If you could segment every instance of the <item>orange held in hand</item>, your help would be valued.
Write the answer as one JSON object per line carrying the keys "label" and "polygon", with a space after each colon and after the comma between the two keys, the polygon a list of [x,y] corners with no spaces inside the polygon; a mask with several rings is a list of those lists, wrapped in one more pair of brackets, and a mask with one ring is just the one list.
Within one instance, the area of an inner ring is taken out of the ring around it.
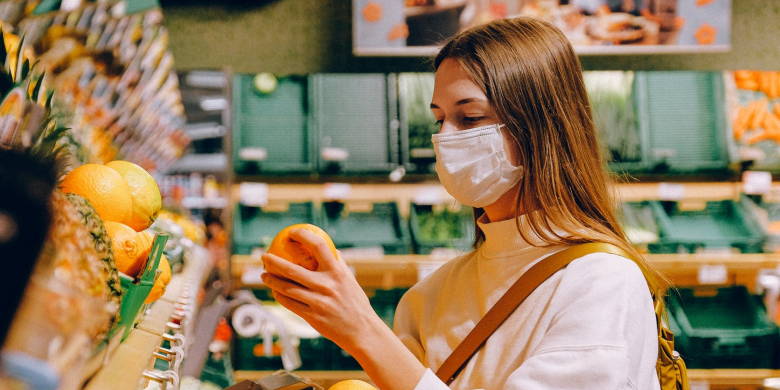
{"label": "orange held in hand", "polygon": [[337,258],[337,250],[330,236],[323,229],[311,224],[294,224],[283,229],[276,235],[268,249],[268,253],[275,255],[311,270],[316,270],[318,267],[318,263],[313,253],[306,247],[290,237],[290,231],[294,229],[305,229],[314,233],[324,239],[333,255]]}
{"label": "orange held in hand", "polygon": [[359,380],[346,380],[335,383],[327,390],[375,390],[377,389],[365,381]]}

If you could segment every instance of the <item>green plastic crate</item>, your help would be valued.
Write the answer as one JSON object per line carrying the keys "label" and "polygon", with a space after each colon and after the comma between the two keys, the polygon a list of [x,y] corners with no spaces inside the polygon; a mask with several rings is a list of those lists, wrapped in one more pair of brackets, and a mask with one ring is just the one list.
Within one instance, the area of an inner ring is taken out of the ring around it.
{"label": "green plastic crate", "polygon": [[623,202],[619,214],[621,218],[620,223],[632,244],[640,248],[646,248],[651,244],[657,243],[660,237],[659,229],[653,209],[648,202]]}
{"label": "green plastic crate", "polygon": [[776,200],[768,201],[761,196],[753,196],[745,194],[740,194],[740,202],[744,204],[750,213],[751,219],[755,220],[762,230],[762,232],[765,236],[764,249],[764,253],[780,253],[780,230],[778,230],[778,221],[780,221],[780,203]]}
{"label": "green plastic crate", "polygon": [[[309,98],[311,110],[311,125],[317,129],[319,170],[327,174],[348,173],[387,173],[400,166],[395,74],[311,74],[309,78]],[[333,155],[328,150],[336,150],[347,153],[348,157],[343,160],[334,160]]]}
{"label": "green plastic crate", "polygon": [[473,213],[471,207],[463,206],[459,211],[454,211],[447,207],[437,207],[430,205],[422,205],[411,202],[409,213],[409,229],[415,254],[429,254],[436,248],[450,248],[466,252],[470,251],[474,236],[474,226]]}
{"label": "green plastic crate", "polygon": [[155,275],[161,259],[165,245],[168,239],[167,235],[158,233],[154,239],[153,246],[145,267],[139,272],[138,281],[127,275],[120,273],[120,281],[123,293],[120,309],[120,314],[119,319],[110,332],[107,339],[111,339],[116,332],[122,332],[122,341],[126,338],[141,319],[139,315],[147,305],[145,301],[149,294],[155,282]]}
{"label": "green plastic crate", "polygon": [[743,205],[732,200],[707,201],[705,208],[700,210],[681,210],[677,202],[663,201],[648,201],[657,219],[660,235],[659,241],[648,246],[651,253],[691,253],[699,251],[731,249],[736,249],[743,253],[761,253],[764,240],[763,234],[759,226],[749,216]]}
{"label": "green plastic crate", "polygon": [[307,79],[303,77],[288,76],[279,78],[277,88],[271,94],[261,94],[255,90],[253,79],[254,75],[239,74],[233,78],[233,157],[235,173],[248,175],[263,174],[308,173],[316,168],[316,139],[309,125],[307,103]]}
{"label": "green plastic crate", "polygon": [[320,211],[322,223],[321,227],[329,234],[337,248],[358,248],[381,247],[385,254],[407,254],[411,252],[411,243],[406,221],[402,218],[396,202],[371,203],[371,211],[349,211],[349,205],[339,202],[324,202]]}
{"label": "green plastic crate", "polygon": [[719,368],[777,368],[778,336],[778,327],[768,316],[759,298],[750,295],[745,286],[716,287],[712,286],[700,286],[693,288],[678,288],[668,296],[668,306],[670,321],[670,328],[675,334],[675,348],[682,356],[688,368],[700,368],[704,369]]}
{"label": "green plastic crate", "polygon": [[430,109],[430,105],[432,98],[435,77],[433,73],[399,73],[398,78],[398,94],[400,129],[401,153],[402,163],[415,173],[434,173],[435,157],[431,136],[439,132],[439,127],[433,114]]}
{"label": "green plastic crate", "polygon": [[281,211],[269,211],[262,208],[242,205],[238,205],[233,218],[234,222],[233,240],[235,254],[243,255],[250,254],[255,247],[267,247],[279,231],[292,224],[303,223],[317,224],[317,216],[312,202],[289,203],[287,210]]}
{"label": "green plastic crate", "polygon": [[707,172],[726,172],[730,163],[724,82],[722,72],[674,71],[634,72],[633,98],[641,137],[641,158],[638,162],[614,163],[610,165],[613,170],[635,172],[659,172],[682,173]]}
{"label": "green plastic crate", "polygon": [[393,288],[391,289],[378,289],[369,294],[369,300],[372,307],[379,317],[391,328],[394,326],[394,318],[397,307],[402,297],[408,290],[408,288]]}

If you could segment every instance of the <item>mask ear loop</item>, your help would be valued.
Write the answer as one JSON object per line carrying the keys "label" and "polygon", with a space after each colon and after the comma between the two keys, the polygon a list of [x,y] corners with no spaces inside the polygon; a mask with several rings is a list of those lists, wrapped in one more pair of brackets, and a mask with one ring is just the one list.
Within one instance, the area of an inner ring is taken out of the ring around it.
{"label": "mask ear loop", "polygon": [[[519,140],[514,132],[509,131],[509,127],[505,124],[498,124],[497,129],[498,127],[499,133],[503,136],[503,132],[507,131],[506,132],[511,138],[514,142],[512,146],[514,147],[516,151],[518,156],[520,155],[520,144]],[[510,160],[510,165],[523,169],[523,173],[524,171],[523,164],[515,166]],[[506,130],[502,130],[503,127]]]}

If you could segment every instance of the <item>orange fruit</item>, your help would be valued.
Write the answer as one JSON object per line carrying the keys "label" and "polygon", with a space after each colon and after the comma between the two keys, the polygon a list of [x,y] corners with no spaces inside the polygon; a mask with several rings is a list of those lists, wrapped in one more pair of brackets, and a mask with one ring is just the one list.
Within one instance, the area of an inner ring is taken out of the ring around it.
{"label": "orange fruit", "polygon": [[132,214],[132,198],[130,188],[125,180],[117,171],[100,164],[85,164],[74,169],[66,175],[60,185],[62,193],[75,193],[87,199],[95,209],[99,217],[104,221],[112,221],[126,224],[130,222]]}
{"label": "orange fruit", "polygon": [[111,239],[111,243],[117,268],[117,270],[131,277],[135,278],[145,264],[151,250],[151,242],[140,237],[140,235],[127,225],[112,221],[105,221],[105,226],[108,234]]}
{"label": "orange fruit", "polygon": [[292,262],[310,270],[316,270],[318,267],[318,263],[314,255],[309,249],[290,237],[290,231],[294,229],[306,229],[316,234],[324,239],[334,256],[337,257],[337,250],[330,236],[323,230],[316,225],[302,223],[304,224],[295,224],[282,229],[273,239],[268,249],[268,253],[270,253]]}
{"label": "orange fruit", "polygon": [[346,380],[335,383],[327,390],[378,390],[374,386],[364,381],[360,380]]}
{"label": "orange fruit", "polygon": [[158,278],[158,279],[153,286],[150,292],[145,300],[145,303],[151,303],[162,297],[166,290],[166,285],[162,282],[162,278]]}
{"label": "orange fruit", "polygon": [[141,167],[133,163],[126,161],[117,160],[106,163],[106,166],[118,172],[126,181],[130,189],[130,193],[132,200],[132,215],[127,225],[137,231],[141,231],[149,227],[156,219],[162,207],[161,193],[155,179],[145,170]]}
{"label": "orange fruit", "polygon": [[157,269],[162,270],[162,272],[159,279],[163,284],[167,286],[170,282],[172,277],[172,273],[170,265],[165,255],[162,255]]}
{"label": "orange fruit", "polygon": [[158,278],[155,282],[150,292],[145,301],[145,303],[151,303],[157,300],[165,293],[167,285],[170,283],[172,275],[171,274],[171,268],[167,259],[163,254],[161,257],[158,267],[162,272]]}

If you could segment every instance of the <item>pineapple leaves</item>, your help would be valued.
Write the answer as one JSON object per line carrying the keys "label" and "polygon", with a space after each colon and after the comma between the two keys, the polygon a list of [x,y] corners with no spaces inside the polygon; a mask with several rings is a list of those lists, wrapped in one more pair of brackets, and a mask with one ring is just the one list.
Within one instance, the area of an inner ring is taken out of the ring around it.
{"label": "pineapple leaves", "polygon": [[5,44],[5,37],[3,32],[1,28],[0,30],[0,63],[4,64],[6,60],[7,56],[7,50]]}
{"label": "pineapple leaves", "polygon": [[35,81],[36,81],[36,83],[33,89],[31,98],[34,102],[38,102],[39,98],[40,91],[42,86],[45,74],[45,70]]}
{"label": "pineapple leaves", "polygon": [[25,59],[22,64],[21,75],[21,79],[24,80],[28,77],[30,69],[30,64],[29,59]]}
{"label": "pineapple leaves", "polygon": [[[25,36],[23,35],[20,39],[17,49],[16,59],[15,70],[12,74],[14,77],[14,81],[20,80],[19,76],[21,75],[23,66],[20,61],[23,57],[23,49],[25,41]],[[29,69],[29,61],[27,65]],[[23,79],[25,78],[20,78]]]}

